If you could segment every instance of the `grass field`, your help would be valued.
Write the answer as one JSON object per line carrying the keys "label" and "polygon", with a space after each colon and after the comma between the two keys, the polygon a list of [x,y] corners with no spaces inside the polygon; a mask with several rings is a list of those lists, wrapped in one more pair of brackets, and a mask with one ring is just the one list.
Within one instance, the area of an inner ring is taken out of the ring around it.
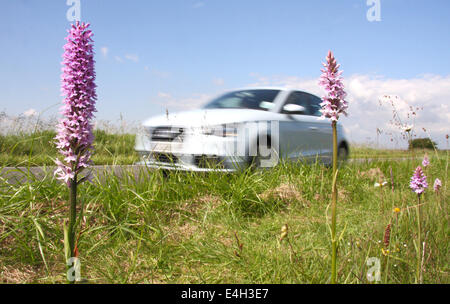
{"label": "grass field", "polygon": [[[0,165],[4,167],[13,166],[31,166],[54,165],[54,160],[58,155],[54,142],[55,132],[46,130],[33,133],[23,133],[15,135],[0,135]],[[132,164],[139,160],[137,153],[134,150],[135,135],[131,134],[110,134],[103,130],[97,130],[94,132],[96,140],[96,150],[92,160],[94,164],[101,165],[124,164]]]}
{"label": "grass field", "polygon": [[[54,165],[54,160],[58,155],[54,142],[55,132],[46,130],[33,133],[22,133],[15,135],[0,135],[0,166],[6,167],[15,166],[26,167],[31,166]],[[95,165],[111,165],[116,164],[127,165],[136,163],[139,159],[138,155],[134,150],[135,134],[112,134],[102,130],[96,130],[94,133],[96,138],[95,142],[96,150],[92,160]],[[351,145],[351,151],[350,158],[377,158],[384,159],[388,158],[415,157],[421,157],[426,153],[434,153],[434,151],[417,150],[409,153],[404,150],[397,150],[377,149],[361,145]],[[436,152],[441,157],[445,157],[447,152],[443,149]]]}
{"label": "grass field", "polygon": [[[218,173],[173,173],[165,177],[158,171],[129,172],[121,176],[111,174],[80,186],[83,215],[78,246],[81,260],[81,275],[89,283],[330,283],[330,213],[327,208],[330,202],[331,170],[318,164],[282,163],[273,169],[224,174]],[[416,265],[418,255],[422,283],[450,283],[448,205],[448,152],[429,153],[431,164],[425,171],[430,186],[422,197],[421,214],[421,239],[425,244],[423,252],[417,253],[417,197],[409,188],[409,181],[416,166],[421,163],[423,152],[416,151],[413,159],[402,161],[380,161],[347,163],[339,171],[338,230],[340,237],[338,253],[338,282],[343,283],[367,283],[368,258],[379,258],[381,265],[381,283],[413,283],[417,281]],[[64,283],[66,270],[64,262],[63,223],[68,211],[68,191],[66,186],[55,180],[50,171],[44,180],[29,176],[27,184],[12,184],[0,179],[0,283]],[[56,153],[48,143],[54,137],[50,132],[34,135],[33,144],[20,138],[1,137],[1,166],[27,164],[51,164]],[[133,153],[133,135],[111,135],[97,131],[97,154],[94,160],[97,164],[133,163],[136,157]],[[433,193],[432,184],[437,176],[443,183],[440,193]],[[371,157],[384,155],[385,151],[365,153],[362,149],[351,152]],[[391,223],[390,244],[384,245],[385,228]],[[287,223],[288,237],[280,241],[281,227]],[[374,182],[388,181],[386,187],[374,187]],[[403,152],[403,157],[410,157],[411,153]],[[399,208],[400,212],[394,213],[393,208]],[[391,168],[394,189],[391,184]]]}

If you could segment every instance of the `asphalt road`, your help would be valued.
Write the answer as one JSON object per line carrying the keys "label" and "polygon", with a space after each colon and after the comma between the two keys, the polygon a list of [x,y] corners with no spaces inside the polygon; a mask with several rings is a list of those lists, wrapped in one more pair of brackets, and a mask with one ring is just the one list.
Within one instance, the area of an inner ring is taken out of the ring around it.
{"label": "asphalt road", "polygon": [[[39,167],[30,167],[28,172],[28,167],[5,167],[0,170],[0,182],[17,183],[23,183],[31,179],[42,180],[46,177],[52,176],[56,166],[41,166]],[[105,165],[103,166],[95,166],[91,167],[93,174],[93,179],[97,178],[103,180],[110,174],[121,176],[125,171],[129,174],[131,168],[136,180],[139,176],[140,170],[153,170],[145,167],[145,165]],[[408,158],[360,158],[358,159],[349,159],[348,162],[356,162],[360,163],[378,161],[402,161],[410,159]]]}
{"label": "asphalt road", "polygon": [[[9,183],[23,183],[30,179],[43,180],[44,178],[53,176],[56,166],[41,166],[39,167],[6,167],[0,170],[0,182],[5,181],[5,180]],[[93,166],[89,168],[92,170],[92,175],[94,179],[98,178],[103,181],[107,175],[112,174],[120,176],[125,172],[129,172],[130,168],[135,175],[136,179],[139,174],[140,170],[147,170],[146,166],[138,165],[106,165],[102,166]],[[90,170],[85,169],[81,175],[84,176]]]}

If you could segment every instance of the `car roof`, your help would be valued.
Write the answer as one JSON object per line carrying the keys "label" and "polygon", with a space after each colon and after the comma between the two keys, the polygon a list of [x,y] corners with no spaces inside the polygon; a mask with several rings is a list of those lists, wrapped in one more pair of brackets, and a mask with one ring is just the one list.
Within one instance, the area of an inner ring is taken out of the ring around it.
{"label": "car roof", "polygon": [[231,89],[226,90],[225,93],[227,93],[244,90],[277,90],[290,92],[293,91],[299,91],[314,95],[318,95],[310,91],[305,89],[291,87],[271,86],[250,86],[248,87],[243,87],[239,88]]}

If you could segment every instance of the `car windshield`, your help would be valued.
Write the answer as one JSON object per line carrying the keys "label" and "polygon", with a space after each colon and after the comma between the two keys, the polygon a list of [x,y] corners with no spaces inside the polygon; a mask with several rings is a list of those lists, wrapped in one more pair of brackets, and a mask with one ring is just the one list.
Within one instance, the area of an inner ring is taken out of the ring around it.
{"label": "car windshield", "polygon": [[207,109],[212,109],[225,108],[229,109],[238,108],[261,110],[266,111],[270,109],[274,106],[273,102],[275,98],[279,92],[279,90],[260,89],[262,90],[245,90],[232,92],[221,96],[213,100],[207,104],[202,108]]}

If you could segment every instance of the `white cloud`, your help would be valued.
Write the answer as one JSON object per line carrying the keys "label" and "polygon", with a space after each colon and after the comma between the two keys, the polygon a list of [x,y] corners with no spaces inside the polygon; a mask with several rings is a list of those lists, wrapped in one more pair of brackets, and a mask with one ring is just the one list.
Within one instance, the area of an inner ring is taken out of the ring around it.
{"label": "white cloud", "polygon": [[139,58],[138,55],[134,54],[127,54],[126,53],[125,58],[136,63],[139,62]]}
{"label": "white cloud", "polygon": [[39,114],[36,110],[32,109],[30,109],[26,111],[22,114],[26,117],[30,117],[35,116]]}
{"label": "white cloud", "polygon": [[[450,119],[450,76],[426,75],[419,77],[407,79],[392,79],[380,76],[358,75],[352,75],[344,78],[345,87],[348,94],[349,108],[349,116],[341,118],[344,125],[349,131],[351,139],[356,142],[367,142],[369,137],[373,144],[376,140],[376,129],[380,128],[384,133],[380,136],[380,144],[393,148],[396,140],[399,148],[406,148],[406,141],[401,139],[399,130],[393,128],[390,122],[392,118],[392,108],[387,104],[379,105],[379,99],[384,95],[395,95],[399,97],[395,104],[404,124],[409,123],[414,124],[414,130],[418,137],[424,137],[428,136],[421,128],[425,128],[441,149],[446,147],[445,135],[450,133],[449,123]],[[304,79],[294,76],[277,76],[267,77],[254,73],[250,75],[256,78],[256,82],[248,86],[266,85],[282,86],[301,89],[322,96],[324,92],[318,84],[318,79]],[[408,118],[411,105],[417,114],[415,119]],[[392,137],[385,134],[391,131],[394,135],[394,143],[390,142]]]}
{"label": "white cloud", "polygon": [[169,72],[161,71],[156,69],[150,68],[152,69],[149,69],[152,75],[154,75],[156,77],[166,79],[170,77],[170,73]]}
{"label": "white cloud", "polygon": [[195,8],[199,8],[204,6],[206,4],[203,2],[197,2],[192,6]]}
{"label": "white cloud", "polygon": [[289,88],[298,88],[320,96],[323,92],[321,88],[318,85],[318,79],[310,79],[300,78],[296,76],[274,76],[270,77],[262,76],[256,73],[250,73],[250,76],[256,78],[256,82],[250,84],[247,86],[279,86]]}
{"label": "white cloud", "polygon": [[171,98],[171,95],[167,93],[162,92],[158,92],[158,97],[163,98]]}
{"label": "white cloud", "polygon": [[[139,56],[135,54],[125,54],[124,58],[130,61],[137,63],[139,62]],[[123,63],[124,61],[124,59],[122,57],[118,56],[114,56],[114,59],[118,62]],[[148,70],[148,67],[147,68]]]}
{"label": "white cloud", "polygon": [[216,86],[223,86],[224,84],[224,79],[220,78],[215,78],[214,77],[213,82]]}
{"label": "white cloud", "polygon": [[171,74],[168,72],[158,70],[154,68],[152,68],[147,65],[145,67],[144,65],[144,70],[149,72],[150,73],[154,76],[160,78],[166,79],[170,77]]}
{"label": "white cloud", "polygon": [[101,48],[100,50],[103,56],[104,57],[106,58],[107,57],[109,52],[109,48],[107,47],[101,47]]}
{"label": "white cloud", "polygon": [[171,112],[197,109],[204,105],[208,101],[211,99],[211,96],[207,94],[194,94],[190,96],[178,98],[173,97],[171,94],[160,92],[158,94],[158,99],[155,101]]}

